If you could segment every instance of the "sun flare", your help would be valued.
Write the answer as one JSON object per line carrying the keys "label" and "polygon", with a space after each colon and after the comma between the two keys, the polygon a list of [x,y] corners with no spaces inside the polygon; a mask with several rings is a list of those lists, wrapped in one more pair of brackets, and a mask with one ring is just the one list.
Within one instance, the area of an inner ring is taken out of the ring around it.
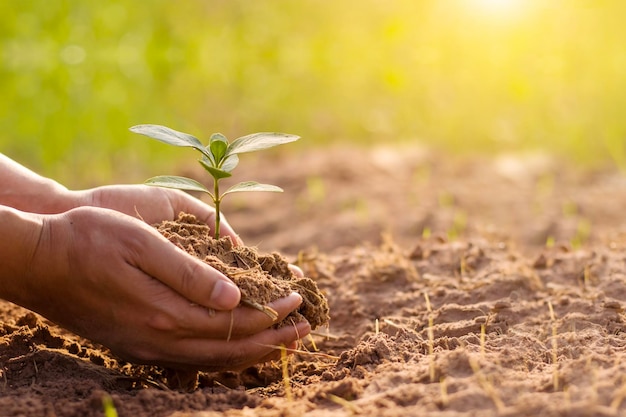
{"label": "sun flare", "polygon": [[496,18],[511,17],[515,16],[521,12],[528,0],[466,0],[467,6],[474,12],[478,14],[487,15]]}

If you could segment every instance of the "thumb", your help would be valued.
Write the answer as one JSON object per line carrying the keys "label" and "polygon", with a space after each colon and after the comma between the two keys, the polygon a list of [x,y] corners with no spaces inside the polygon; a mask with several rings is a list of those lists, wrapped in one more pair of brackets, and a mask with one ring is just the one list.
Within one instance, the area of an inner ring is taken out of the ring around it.
{"label": "thumb", "polygon": [[228,278],[218,271],[174,245],[157,232],[150,230],[152,237],[142,244],[140,250],[134,252],[138,254],[134,260],[137,266],[147,274],[167,285],[189,300],[200,305],[218,310],[232,310],[239,304],[241,296],[239,288]]}

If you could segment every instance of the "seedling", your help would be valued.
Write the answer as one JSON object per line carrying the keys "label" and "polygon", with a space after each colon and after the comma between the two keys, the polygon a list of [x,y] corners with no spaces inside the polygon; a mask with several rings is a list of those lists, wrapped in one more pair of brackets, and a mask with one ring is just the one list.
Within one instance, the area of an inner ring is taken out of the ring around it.
{"label": "seedling", "polygon": [[480,386],[491,399],[496,407],[498,414],[502,414],[502,413],[506,407],[505,404],[500,397],[493,384],[482,371],[480,365],[479,360],[474,357],[470,355],[469,358],[469,362],[470,366],[474,373],[477,379]]}
{"label": "seedling", "polygon": [[553,368],[553,388],[555,392],[559,390],[559,382],[558,359],[558,342],[557,338],[558,332],[556,319],[552,303],[548,300],[548,306],[549,308],[552,327],[552,335],[551,342],[552,348],[551,353]]}
{"label": "seedling", "polygon": [[216,210],[214,236],[217,240],[220,235],[220,223],[221,219],[220,206],[223,198],[228,194],[239,192],[259,191],[282,192],[283,190],[277,186],[250,181],[241,182],[230,187],[225,192],[220,192],[220,180],[233,176],[232,172],[239,162],[238,154],[261,150],[298,140],[299,136],[281,133],[256,133],[244,136],[229,142],[225,136],[219,133],[212,134],[208,145],[204,146],[199,139],[191,135],[173,130],[167,127],[158,125],[143,124],[131,127],[130,130],[168,144],[181,147],[190,147],[200,152],[202,156],[198,161],[213,179],[213,187],[212,191],[196,180],[179,176],[158,176],[148,179],[145,184],[154,186],[206,193],[211,197]]}
{"label": "seedling", "polygon": [[103,409],[105,417],[118,417],[118,414],[113,402],[112,398],[107,394],[105,394],[102,398]]}
{"label": "seedling", "polygon": [[424,296],[428,313],[428,326],[427,330],[428,338],[428,351],[430,360],[429,369],[430,381],[435,383],[436,376],[436,372],[434,350],[434,321],[433,312],[429,297],[427,292],[424,292]]}

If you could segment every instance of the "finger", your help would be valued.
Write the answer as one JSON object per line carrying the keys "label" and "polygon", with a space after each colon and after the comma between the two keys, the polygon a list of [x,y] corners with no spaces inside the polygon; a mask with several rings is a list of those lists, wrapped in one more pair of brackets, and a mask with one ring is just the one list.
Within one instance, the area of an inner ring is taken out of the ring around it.
{"label": "finger", "polygon": [[166,357],[158,362],[162,364],[166,362],[173,366],[187,366],[209,371],[241,369],[275,357],[276,354],[280,355],[280,345],[290,345],[300,337],[307,335],[310,331],[310,325],[306,322],[301,322],[293,326],[286,326],[279,329],[269,329],[250,337],[244,339],[225,341],[220,341],[205,339],[183,339],[165,353]]}
{"label": "finger", "polygon": [[302,303],[302,297],[296,293],[291,294],[267,305],[278,313],[278,317],[275,321],[265,313],[249,307],[240,307],[230,311],[211,311],[199,306],[180,305],[173,305],[170,317],[175,317],[178,322],[175,326],[168,326],[164,331],[175,327],[179,329],[179,337],[195,338],[204,337],[224,340],[231,339],[238,339],[258,333],[283,320]]}
{"label": "finger", "polygon": [[224,275],[203,262],[175,246],[153,229],[146,226],[150,235],[140,241],[128,262],[138,267],[147,274],[164,283],[187,299],[208,308],[219,310],[231,310],[239,304],[240,298],[240,291],[233,282]]}
{"label": "finger", "polygon": [[291,271],[295,276],[300,278],[304,277],[304,273],[303,273],[302,269],[297,266],[293,264],[289,264],[288,266]]}

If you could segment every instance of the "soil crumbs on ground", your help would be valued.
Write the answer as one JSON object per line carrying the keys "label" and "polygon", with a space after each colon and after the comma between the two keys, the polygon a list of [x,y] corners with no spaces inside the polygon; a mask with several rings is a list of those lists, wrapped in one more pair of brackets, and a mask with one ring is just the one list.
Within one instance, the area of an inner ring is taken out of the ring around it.
{"label": "soil crumbs on ground", "polygon": [[[102,397],[110,396],[120,416],[410,416],[503,416],[612,416],[626,413],[626,340],[624,306],[626,298],[626,222],[622,220],[626,199],[626,176],[613,169],[579,169],[541,155],[456,160],[414,148],[402,151],[338,149],[334,152],[306,152],[306,160],[275,154],[276,161],[259,160],[242,167],[245,176],[284,187],[287,195],[234,200],[225,209],[230,222],[248,243],[287,254],[326,295],[330,308],[330,324],[302,342],[302,352],[288,359],[289,380],[284,380],[281,362],[264,364],[240,372],[200,373],[198,389],[189,394],[163,388],[163,369],[122,363],[104,348],[69,333],[38,316],[8,303],[0,303],[0,416],[103,416]],[[265,168],[274,164],[282,166],[281,177]]]}

